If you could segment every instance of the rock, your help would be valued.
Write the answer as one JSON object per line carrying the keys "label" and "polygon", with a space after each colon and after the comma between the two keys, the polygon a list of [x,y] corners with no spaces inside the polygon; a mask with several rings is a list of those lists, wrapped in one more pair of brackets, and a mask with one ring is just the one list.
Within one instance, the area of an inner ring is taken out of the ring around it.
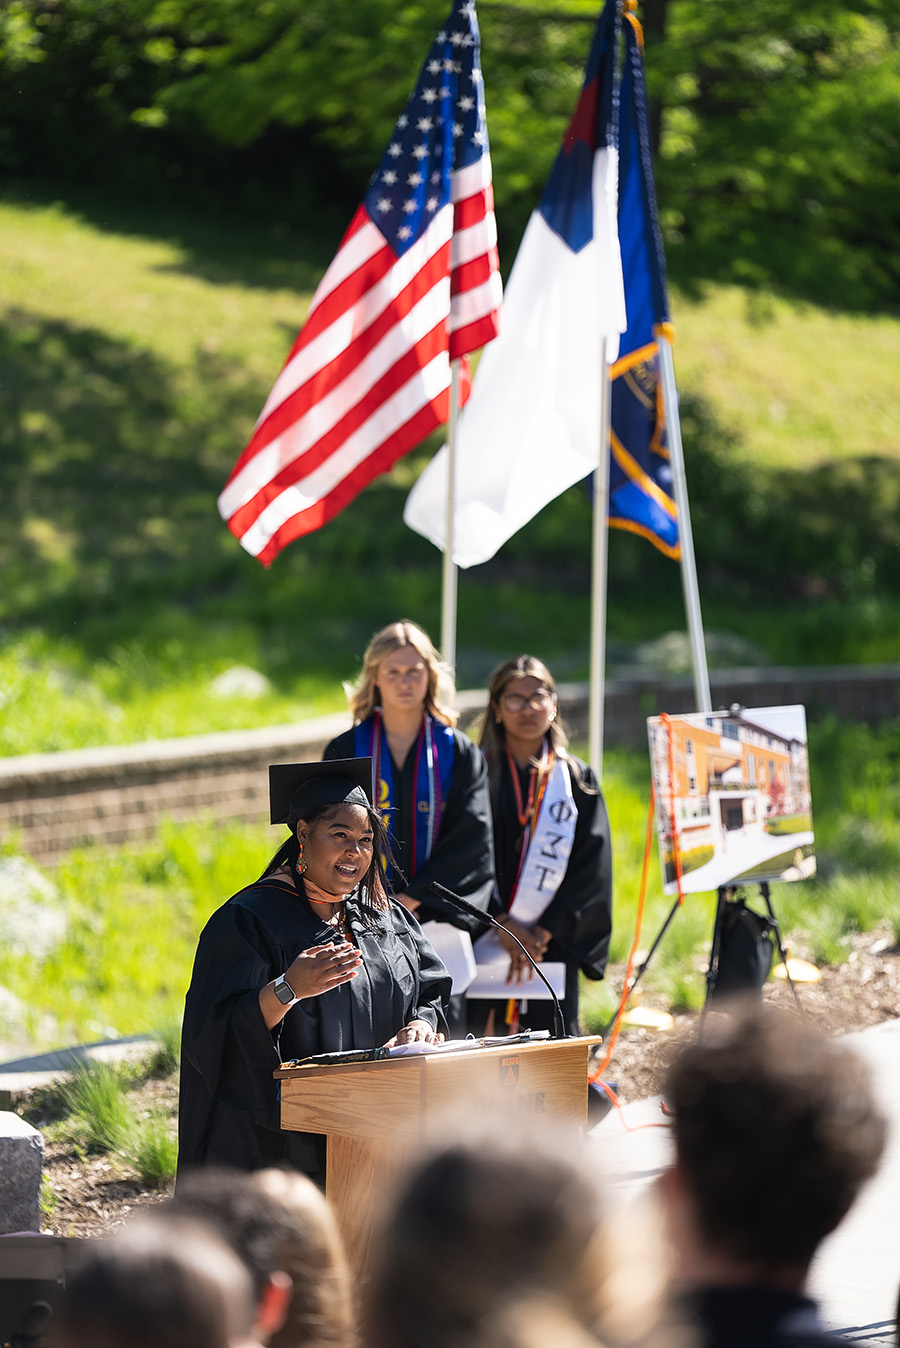
{"label": "rock", "polygon": [[0,943],[13,954],[28,954],[38,960],[43,960],[65,939],[68,928],[67,914],[61,904],[55,886],[22,856],[0,857]]}
{"label": "rock", "polygon": [[272,684],[264,674],[247,666],[238,665],[230,668],[217,677],[211,684],[211,690],[214,696],[224,699],[238,697],[257,699],[272,691]]}
{"label": "rock", "polygon": [[2,1111],[0,1115],[0,1234],[40,1230],[40,1197],[43,1153],[43,1138],[39,1132],[14,1113]]}

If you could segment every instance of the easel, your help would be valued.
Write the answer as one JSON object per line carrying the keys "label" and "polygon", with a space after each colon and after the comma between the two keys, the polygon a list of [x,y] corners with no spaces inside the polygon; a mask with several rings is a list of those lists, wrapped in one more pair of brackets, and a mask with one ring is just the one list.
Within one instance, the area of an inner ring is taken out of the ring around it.
{"label": "easel", "polygon": [[[701,1033],[718,978],[722,941],[722,934],[729,905],[745,885],[720,886],[717,891],[717,902],[709,964],[706,977],[707,987],[706,997],[701,1014],[700,1027]],[[775,934],[775,943],[800,1016],[805,1019],[805,1015],[796,986],[791,976],[780,926],[772,906],[769,883],[765,881],[759,883],[760,895],[766,907],[770,929]],[[682,898],[678,895],[652,943],[646,956],[634,975],[627,990],[629,997],[642,978],[682,902]],[[618,1018],[618,1012],[601,1031],[604,1041]]]}
{"label": "easel", "polygon": [[[718,887],[716,911],[709,963],[706,977],[707,989],[701,1020],[701,1027],[715,993],[718,980],[723,932],[728,915],[729,905],[735,903],[745,888],[743,884]],[[795,983],[791,976],[780,927],[771,902],[769,882],[763,881],[757,886],[767,911],[769,928],[774,935],[776,948],[785,970],[785,974],[801,1018],[804,1014]]]}

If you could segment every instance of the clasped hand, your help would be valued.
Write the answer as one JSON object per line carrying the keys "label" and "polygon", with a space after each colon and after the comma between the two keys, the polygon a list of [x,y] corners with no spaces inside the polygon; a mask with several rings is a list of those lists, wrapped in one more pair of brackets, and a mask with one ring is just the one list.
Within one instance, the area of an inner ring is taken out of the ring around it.
{"label": "clasped hand", "polygon": [[534,976],[534,969],[525,954],[512,938],[516,936],[537,964],[543,960],[552,934],[539,926],[527,927],[508,915],[502,919],[498,935],[501,944],[510,957],[510,964],[506,982],[510,984],[531,980]]}
{"label": "clasped hand", "polygon": [[444,1042],[445,1036],[441,1033],[434,1030],[429,1023],[421,1020],[413,1020],[383,1045],[388,1048],[419,1041],[432,1044],[440,1044]]}

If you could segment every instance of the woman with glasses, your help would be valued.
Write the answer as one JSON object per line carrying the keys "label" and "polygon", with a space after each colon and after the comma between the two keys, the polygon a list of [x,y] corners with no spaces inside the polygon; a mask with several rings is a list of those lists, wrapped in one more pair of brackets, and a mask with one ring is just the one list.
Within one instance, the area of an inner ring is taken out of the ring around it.
{"label": "woman with glasses", "polygon": [[553,1003],[519,947],[506,932],[515,935],[544,970],[560,999],[567,1033],[578,1034],[578,971],[595,980],[604,977],[611,929],[612,873],[608,816],[602,794],[590,768],[567,751],[567,736],[559,718],[555,683],[549,669],[535,657],[523,655],[502,664],[492,675],[480,742],[488,765],[495,849],[496,884],[490,910],[506,931],[493,928],[474,943],[478,973],[467,994],[469,1031],[478,1034],[506,1034],[521,1028],[554,1030]]}
{"label": "woman with glasses", "polygon": [[410,621],[392,623],[374,635],[365,653],[361,672],[347,693],[355,726],[325,747],[325,760],[362,756],[374,758],[377,807],[389,832],[397,872],[390,876],[395,898],[415,914],[453,977],[454,991],[447,1018],[452,1033],[465,1034],[465,1006],[461,996],[474,969],[470,935],[480,927],[476,919],[429,892],[435,880],[482,909],[487,907],[493,881],[491,811],[485,764],[476,745],[455,727],[458,715],[450,708],[455,692],[451,675],[426,633]]}

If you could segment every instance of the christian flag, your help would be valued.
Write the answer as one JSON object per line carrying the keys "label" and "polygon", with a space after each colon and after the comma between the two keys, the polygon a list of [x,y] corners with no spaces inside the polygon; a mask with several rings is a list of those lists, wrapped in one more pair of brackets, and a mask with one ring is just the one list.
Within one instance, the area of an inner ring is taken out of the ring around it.
{"label": "christian flag", "polygon": [[[604,337],[613,348],[626,323],[616,219],[618,169],[614,95],[619,0],[608,0],[597,27],[579,100],[538,207],[530,219],[505,290],[503,334],[487,348],[477,370],[471,399],[459,418],[454,499],[454,560],[464,568],[488,560],[508,539],[552,499],[596,468],[600,441],[601,358]],[[404,514],[405,523],[443,549],[445,541],[446,449],[442,449],[427,466],[408,498]]]}
{"label": "christian flag", "polygon": [[618,221],[628,324],[620,343],[619,357],[612,369],[610,494],[609,525],[645,536],[669,557],[680,558],[677,517],[667,445],[657,335],[669,322],[665,259],[658,217],[652,165],[643,64],[643,36],[637,19],[628,11],[625,16],[625,58],[620,89]]}
{"label": "christian flag", "polygon": [[436,35],[414,91],[338,251],[316,291],[306,321],[264,407],[253,434],[218,500],[220,514],[247,551],[267,565],[292,540],[325,524],[377,476],[449,418],[450,360],[481,346],[496,335],[501,295],[477,22],[473,0],[456,0],[446,26]]}

